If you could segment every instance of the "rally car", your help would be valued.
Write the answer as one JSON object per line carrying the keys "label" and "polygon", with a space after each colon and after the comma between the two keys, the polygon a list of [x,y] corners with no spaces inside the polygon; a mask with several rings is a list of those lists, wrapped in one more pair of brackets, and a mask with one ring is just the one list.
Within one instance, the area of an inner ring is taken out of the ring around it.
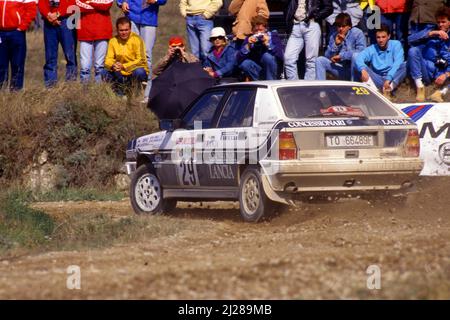
{"label": "rally car", "polygon": [[189,201],[200,200],[239,200],[241,214],[244,220],[254,222],[269,214],[276,208],[276,204],[289,204],[316,196],[362,196],[379,192],[389,195],[406,191],[412,187],[423,166],[423,162],[419,157],[420,145],[417,127],[413,121],[375,90],[361,83],[334,81],[285,81],[281,80],[225,84],[213,87],[202,93],[184,112],[179,119],[160,120],[161,131],[131,140],[126,151],[128,173],[131,177],[130,195],[132,206],[136,213],[156,214],[172,210],[176,205],[177,200]]}

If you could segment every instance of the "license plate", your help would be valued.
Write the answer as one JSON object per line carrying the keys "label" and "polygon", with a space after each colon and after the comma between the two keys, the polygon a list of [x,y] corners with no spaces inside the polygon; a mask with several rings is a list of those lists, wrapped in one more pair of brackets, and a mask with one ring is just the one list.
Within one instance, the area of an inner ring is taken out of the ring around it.
{"label": "license plate", "polygon": [[326,145],[329,147],[365,147],[374,146],[374,135],[326,135]]}

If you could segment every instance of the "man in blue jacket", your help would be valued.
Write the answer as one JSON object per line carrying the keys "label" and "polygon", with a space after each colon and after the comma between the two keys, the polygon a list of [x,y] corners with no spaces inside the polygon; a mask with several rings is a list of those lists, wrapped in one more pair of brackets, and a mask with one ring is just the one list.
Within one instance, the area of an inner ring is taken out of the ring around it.
{"label": "man in blue jacket", "polygon": [[267,19],[261,16],[257,16],[252,19],[252,30],[253,34],[247,37],[244,41],[238,54],[238,58],[239,68],[248,76],[253,80],[273,80],[277,79],[278,67],[278,61],[282,61],[284,53],[283,52],[283,46],[277,32],[271,32],[267,30]]}
{"label": "man in blue jacket", "polygon": [[450,27],[450,10],[447,6],[436,12],[435,16],[438,28],[432,27],[428,27],[418,32],[412,34],[408,37],[408,41],[411,47],[408,52],[408,62],[410,69],[410,73],[415,82],[417,90],[416,100],[419,102],[425,101],[425,88],[424,84],[434,83],[437,89],[429,98],[433,101],[438,102],[444,102],[443,96],[447,93],[448,89],[445,84],[450,75],[450,68],[449,64],[450,58],[450,41],[449,37]]}
{"label": "man in blue jacket", "polygon": [[151,79],[152,71],[151,67],[152,63],[152,50],[156,40],[156,28],[158,25],[158,16],[159,6],[166,4],[167,0],[117,0],[117,3],[124,13],[131,21],[132,32],[138,34],[143,40],[145,45],[147,58],[148,68],[150,70],[146,88],[144,94],[143,104],[147,102],[151,87]]}
{"label": "man in blue jacket", "polygon": [[377,43],[368,47],[354,58],[355,74],[355,81],[359,78],[364,82],[377,88],[382,91],[385,97],[392,98],[392,91],[403,81],[406,76],[406,63],[404,60],[404,52],[400,41],[396,40],[390,40],[390,28],[386,25],[382,24],[380,28],[376,30],[376,39]]}
{"label": "man in blue jacket", "polygon": [[334,25],[336,29],[331,35],[329,40],[329,44],[325,53],[325,56],[318,57],[316,60],[316,80],[326,80],[326,73],[329,72],[337,78],[341,80],[350,80],[352,73],[351,63],[353,57],[366,48],[366,39],[363,32],[359,29],[355,27],[352,27],[352,21],[350,15],[346,13],[341,13],[336,16]]}

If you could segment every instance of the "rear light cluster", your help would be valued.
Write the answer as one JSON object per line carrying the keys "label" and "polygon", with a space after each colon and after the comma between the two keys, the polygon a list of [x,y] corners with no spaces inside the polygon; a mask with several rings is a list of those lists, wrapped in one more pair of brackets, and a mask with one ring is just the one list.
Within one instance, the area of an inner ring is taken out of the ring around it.
{"label": "rear light cluster", "polygon": [[410,157],[419,157],[420,153],[420,140],[418,132],[416,129],[410,129],[412,130],[408,130],[407,139],[406,138],[405,149],[405,156]]}
{"label": "rear light cluster", "polygon": [[295,141],[294,136],[292,132],[280,132],[279,135],[279,160],[292,160],[297,159],[297,147]]}

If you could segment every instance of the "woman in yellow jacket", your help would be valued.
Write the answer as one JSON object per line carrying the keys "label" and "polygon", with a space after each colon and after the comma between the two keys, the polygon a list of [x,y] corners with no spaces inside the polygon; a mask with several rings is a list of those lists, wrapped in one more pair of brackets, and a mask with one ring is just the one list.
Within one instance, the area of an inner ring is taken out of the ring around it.
{"label": "woman in yellow jacket", "polygon": [[131,32],[131,21],[126,17],[122,17],[117,20],[116,25],[118,35],[109,40],[107,54],[105,60],[105,65],[104,80],[112,83],[114,91],[119,95],[124,95],[126,90],[131,90],[139,84],[146,81],[149,72],[145,50],[145,45],[142,39],[136,34]]}

